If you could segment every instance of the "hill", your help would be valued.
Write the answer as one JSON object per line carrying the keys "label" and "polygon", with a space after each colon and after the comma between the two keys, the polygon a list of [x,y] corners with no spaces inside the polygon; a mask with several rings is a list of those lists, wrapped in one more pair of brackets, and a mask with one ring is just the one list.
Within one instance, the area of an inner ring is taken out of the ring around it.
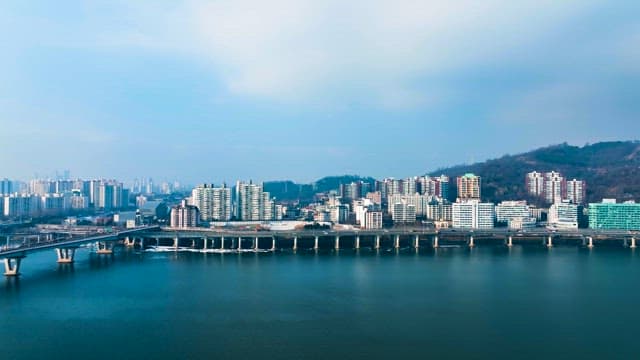
{"label": "hill", "polygon": [[445,174],[452,177],[450,194],[454,197],[457,192],[455,177],[465,173],[472,172],[482,177],[482,199],[495,202],[512,199],[527,199],[535,203],[537,199],[531,199],[527,196],[525,186],[525,174],[535,170],[540,172],[559,171],[568,179],[579,179],[587,181],[586,202],[598,202],[603,198],[616,198],[620,200],[640,199],[640,141],[628,141],[626,142],[603,142],[581,147],[565,144],[555,145],[516,155],[506,155],[500,158],[469,165],[460,165],[435,171],[431,175]]}
{"label": "hill", "polygon": [[341,176],[333,176],[325,177],[311,184],[298,184],[292,181],[287,180],[283,181],[274,181],[264,182],[264,189],[269,192],[280,201],[289,202],[299,201],[305,203],[313,201],[314,195],[321,192],[326,192],[339,189],[341,184],[349,184],[356,181],[364,181],[372,184],[375,183],[375,179],[368,177],[363,177],[356,175],[343,175]]}

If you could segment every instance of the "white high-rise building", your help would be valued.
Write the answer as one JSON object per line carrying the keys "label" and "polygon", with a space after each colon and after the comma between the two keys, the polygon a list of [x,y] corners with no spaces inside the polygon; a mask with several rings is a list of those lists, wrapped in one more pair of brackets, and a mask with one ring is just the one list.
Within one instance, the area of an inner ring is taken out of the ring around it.
{"label": "white high-rise building", "polygon": [[468,200],[470,201],[459,202],[452,204],[452,227],[457,228],[484,229],[490,229],[494,227],[495,207],[493,203],[481,203],[476,200]]}
{"label": "white high-rise building", "polygon": [[170,217],[170,227],[175,228],[190,228],[198,226],[198,222],[199,216],[197,207],[192,205],[187,205],[186,201],[183,200],[181,205],[172,207]]}
{"label": "white high-rise building", "polygon": [[366,229],[382,229],[383,223],[383,216],[381,211],[366,211],[365,214],[364,219],[364,223],[362,227]]}
{"label": "white high-rise building", "polygon": [[395,223],[415,223],[416,219],[416,206],[410,203],[406,200],[402,200],[393,204],[388,205],[393,208],[392,218]]}
{"label": "white high-rise building", "polygon": [[585,199],[586,189],[586,185],[584,181],[574,179],[566,182],[566,199],[571,202],[575,204],[582,204]]}
{"label": "white high-rise building", "polygon": [[275,201],[270,196],[270,192],[263,192],[263,184],[253,184],[252,182],[246,183],[238,181],[236,187],[236,219],[244,221],[270,221],[275,219]]}
{"label": "white high-rise building", "polygon": [[560,173],[552,172],[545,173],[544,186],[544,195],[545,199],[548,203],[552,203],[561,202],[564,198],[566,191],[566,184],[565,179]]}
{"label": "white high-rise building", "polygon": [[534,196],[542,196],[544,193],[544,174],[534,171],[526,174],[526,183],[527,193]]}
{"label": "white high-rise building", "polygon": [[212,184],[202,184],[192,190],[191,203],[199,209],[199,216],[202,221],[229,221],[232,217],[232,204],[231,199],[232,195],[231,190],[224,185],[221,187],[216,187]]}

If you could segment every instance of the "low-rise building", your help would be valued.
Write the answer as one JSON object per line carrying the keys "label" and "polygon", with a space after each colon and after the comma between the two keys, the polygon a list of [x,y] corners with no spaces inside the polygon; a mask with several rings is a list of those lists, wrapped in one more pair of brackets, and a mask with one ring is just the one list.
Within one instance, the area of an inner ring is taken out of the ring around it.
{"label": "low-rise building", "polygon": [[589,204],[589,228],[593,229],[614,230],[640,230],[640,204],[633,202],[618,203],[614,200],[605,200],[601,203],[595,203]]}

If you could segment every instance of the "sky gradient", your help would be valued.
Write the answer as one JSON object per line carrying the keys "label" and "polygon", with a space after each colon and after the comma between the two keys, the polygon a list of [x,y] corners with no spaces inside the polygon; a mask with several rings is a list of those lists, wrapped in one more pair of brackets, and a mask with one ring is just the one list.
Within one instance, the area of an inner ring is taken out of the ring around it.
{"label": "sky gradient", "polygon": [[418,175],[447,165],[473,162],[565,141],[580,145],[589,142],[637,139],[640,129],[640,2],[636,1],[494,1],[354,1],[257,0],[223,1],[7,1],[0,2],[0,131],[0,177],[25,179],[65,169],[80,177],[115,177],[125,180],[150,176],[158,180],[180,179],[188,183],[232,181],[236,179],[312,181],[323,176],[350,173],[377,177]]}

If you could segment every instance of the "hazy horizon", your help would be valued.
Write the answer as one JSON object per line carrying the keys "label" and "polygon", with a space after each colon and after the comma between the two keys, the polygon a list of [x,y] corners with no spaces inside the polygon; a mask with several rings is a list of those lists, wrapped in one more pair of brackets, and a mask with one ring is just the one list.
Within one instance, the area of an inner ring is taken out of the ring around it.
{"label": "hazy horizon", "polygon": [[109,177],[129,181],[140,177],[196,183],[253,179],[257,181],[286,180],[307,183],[329,175],[358,174],[379,178],[412,176],[453,165],[476,162],[565,142],[576,145],[622,139],[640,132],[638,93],[640,89],[640,28],[636,20],[640,5],[632,1],[481,1],[373,1],[352,3],[281,0],[269,1],[110,1],[26,2],[9,0],[0,4],[0,106],[0,176],[24,180],[69,169],[75,177]]}

